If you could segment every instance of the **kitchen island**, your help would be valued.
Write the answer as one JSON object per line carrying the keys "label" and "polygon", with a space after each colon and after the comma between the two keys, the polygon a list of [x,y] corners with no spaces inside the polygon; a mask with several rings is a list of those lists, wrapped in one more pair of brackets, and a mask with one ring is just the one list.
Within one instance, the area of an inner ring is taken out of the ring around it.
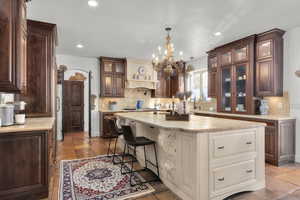
{"label": "kitchen island", "polygon": [[[254,191],[265,187],[264,138],[265,124],[261,123],[231,120],[208,117],[204,117],[192,115],[190,122],[176,121],[166,121],[164,114],[142,113],[119,113],[115,115],[127,123],[133,124],[134,130],[137,136],[144,136],[157,142],[159,168],[160,170],[160,177],[163,183],[184,200],[221,200],[233,194],[244,191]],[[147,148],[148,159],[154,161],[154,155],[152,147]],[[138,149],[137,156],[140,163],[144,163],[142,149]]]}

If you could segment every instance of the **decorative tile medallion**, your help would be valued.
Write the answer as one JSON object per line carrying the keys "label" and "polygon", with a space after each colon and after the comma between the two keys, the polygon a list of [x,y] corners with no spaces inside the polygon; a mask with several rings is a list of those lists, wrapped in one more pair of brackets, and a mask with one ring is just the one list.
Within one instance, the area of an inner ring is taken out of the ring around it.
{"label": "decorative tile medallion", "polygon": [[[59,199],[62,200],[121,200],[144,195],[155,191],[152,186],[148,184],[138,185],[134,187],[131,187],[129,181],[129,174],[123,176],[120,171],[120,165],[113,165],[110,157],[104,156],[98,156],[98,157],[75,160],[67,160],[61,161],[60,176],[60,184]],[[140,175],[136,173],[133,178],[133,182],[145,181]]]}

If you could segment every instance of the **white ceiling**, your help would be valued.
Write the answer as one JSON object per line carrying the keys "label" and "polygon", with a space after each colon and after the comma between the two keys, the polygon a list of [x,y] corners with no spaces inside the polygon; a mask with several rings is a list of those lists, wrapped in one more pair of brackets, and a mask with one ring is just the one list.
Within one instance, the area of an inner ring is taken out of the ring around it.
{"label": "white ceiling", "polygon": [[[86,0],[32,0],[28,5],[28,18],[58,24],[59,42],[58,53],[90,57],[109,56],[116,57],[151,58],[152,53],[158,46],[164,43],[165,33],[164,29],[167,25],[173,28],[172,34],[173,42],[177,50],[183,50],[186,59],[191,56],[198,57],[204,55],[206,51],[218,45],[223,44],[248,35],[265,31],[277,27],[287,30],[296,26],[300,26],[300,15],[299,11],[300,5],[300,0],[98,0],[100,5],[96,8],[89,8]],[[77,50],[76,45],[81,42],[85,47]],[[218,31],[223,32],[222,36],[217,37],[213,34]]]}

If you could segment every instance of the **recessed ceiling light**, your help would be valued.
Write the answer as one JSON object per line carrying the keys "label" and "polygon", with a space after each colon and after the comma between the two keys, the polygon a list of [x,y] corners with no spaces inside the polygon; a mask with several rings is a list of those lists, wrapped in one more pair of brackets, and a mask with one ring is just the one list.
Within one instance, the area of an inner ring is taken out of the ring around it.
{"label": "recessed ceiling light", "polygon": [[82,44],[77,44],[76,47],[80,49],[84,47]]}
{"label": "recessed ceiling light", "polygon": [[221,32],[217,32],[213,34],[216,36],[221,36],[223,34]]}
{"label": "recessed ceiling light", "polygon": [[92,7],[97,7],[98,5],[98,1],[96,0],[89,0],[88,3],[89,6]]}

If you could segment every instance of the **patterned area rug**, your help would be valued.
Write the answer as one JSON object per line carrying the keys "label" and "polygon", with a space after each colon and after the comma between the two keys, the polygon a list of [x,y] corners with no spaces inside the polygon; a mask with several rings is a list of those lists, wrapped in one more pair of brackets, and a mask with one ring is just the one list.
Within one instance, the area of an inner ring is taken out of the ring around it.
{"label": "patterned area rug", "polygon": [[[122,200],[147,194],[153,192],[154,190],[152,186],[148,184],[139,185],[131,188],[129,181],[129,174],[123,176],[120,171],[120,165],[113,165],[110,157],[104,156],[98,156],[98,157],[75,160],[67,160],[61,161],[60,172],[60,184],[59,199],[62,200]],[[145,181],[140,175],[136,173],[133,178],[133,182]]]}

